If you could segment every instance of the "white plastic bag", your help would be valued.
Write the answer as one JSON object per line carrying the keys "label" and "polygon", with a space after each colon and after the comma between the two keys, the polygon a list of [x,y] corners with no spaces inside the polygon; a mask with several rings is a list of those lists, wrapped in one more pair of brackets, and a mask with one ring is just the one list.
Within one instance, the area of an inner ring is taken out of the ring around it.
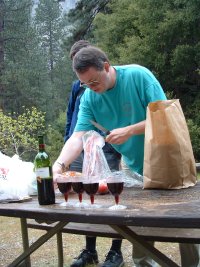
{"label": "white plastic bag", "polygon": [[29,162],[24,162],[16,155],[15,155],[11,158],[5,155],[0,152],[0,201],[18,200],[22,200],[28,197],[29,197],[29,188],[33,180],[34,178],[35,180],[33,169],[33,163]]}

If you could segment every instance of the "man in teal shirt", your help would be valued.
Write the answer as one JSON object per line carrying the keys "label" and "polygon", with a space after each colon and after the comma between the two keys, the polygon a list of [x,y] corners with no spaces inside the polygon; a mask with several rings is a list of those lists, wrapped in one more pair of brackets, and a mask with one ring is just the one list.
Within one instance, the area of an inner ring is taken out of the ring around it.
{"label": "man in teal shirt", "polygon": [[[91,85],[91,80],[87,83],[87,79],[83,78],[84,74],[80,74],[82,81],[91,88],[86,90],[81,102],[78,120],[75,128],[75,132],[86,131],[94,129],[89,120],[95,120],[106,128],[112,132],[107,138],[106,141],[111,143],[116,150],[121,153],[127,166],[132,170],[141,174],[142,176],[143,169],[144,147],[144,127],[146,116],[146,110],[148,103],[158,100],[165,100],[166,97],[160,84],[153,74],[149,70],[144,67],[137,65],[118,66],[112,67],[108,63],[104,63],[108,69],[108,73],[104,70],[97,70],[95,75],[90,77],[95,77],[96,83]],[[115,78],[111,87],[106,90],[101,89],[101,82],[104,83],[104,71],[105,73],[105,79],[109,72],[110,67],[111,68]],[[139,133],[134,133],[135,129],[135,125],[138,125],[141,124],[141,129]],[[76,69],[76,61],[73,62]]]}

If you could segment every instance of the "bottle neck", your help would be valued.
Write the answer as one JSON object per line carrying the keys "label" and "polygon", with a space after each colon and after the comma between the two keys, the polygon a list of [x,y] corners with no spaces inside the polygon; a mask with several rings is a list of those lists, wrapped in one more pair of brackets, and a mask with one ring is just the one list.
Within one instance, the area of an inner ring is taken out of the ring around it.
{"label": "bottle neck", "polygon": [[45,151],[45,144],[39,144],[39,151],[41,152]]}

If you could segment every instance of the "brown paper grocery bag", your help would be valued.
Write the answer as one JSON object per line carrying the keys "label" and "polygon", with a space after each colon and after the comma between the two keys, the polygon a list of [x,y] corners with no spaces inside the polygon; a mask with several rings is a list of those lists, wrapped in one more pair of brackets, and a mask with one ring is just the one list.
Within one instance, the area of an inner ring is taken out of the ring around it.
{"label": "brown paper grocery bag", "polygon": [[147,113],[145,133],[144,169],[144,181],[143,188],[179,189],[195,185],[197,181],[196,174],[196,169],[194,157],[189,134],[185,118],[178,99],[173,100],[157,101],[149,104],[147,108]]}

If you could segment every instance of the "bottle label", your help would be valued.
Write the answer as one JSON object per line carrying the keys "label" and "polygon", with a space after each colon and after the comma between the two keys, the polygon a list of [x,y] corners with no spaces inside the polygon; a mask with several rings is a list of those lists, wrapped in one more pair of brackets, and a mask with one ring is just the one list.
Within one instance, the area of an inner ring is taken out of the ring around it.
{"label": "bottle label", "polygon": [[49,167],[45,167],[41,168],[37,168],[35,171],[37,179],[40,178],[45,179],[49,179],[50,177],[50,172]]}

